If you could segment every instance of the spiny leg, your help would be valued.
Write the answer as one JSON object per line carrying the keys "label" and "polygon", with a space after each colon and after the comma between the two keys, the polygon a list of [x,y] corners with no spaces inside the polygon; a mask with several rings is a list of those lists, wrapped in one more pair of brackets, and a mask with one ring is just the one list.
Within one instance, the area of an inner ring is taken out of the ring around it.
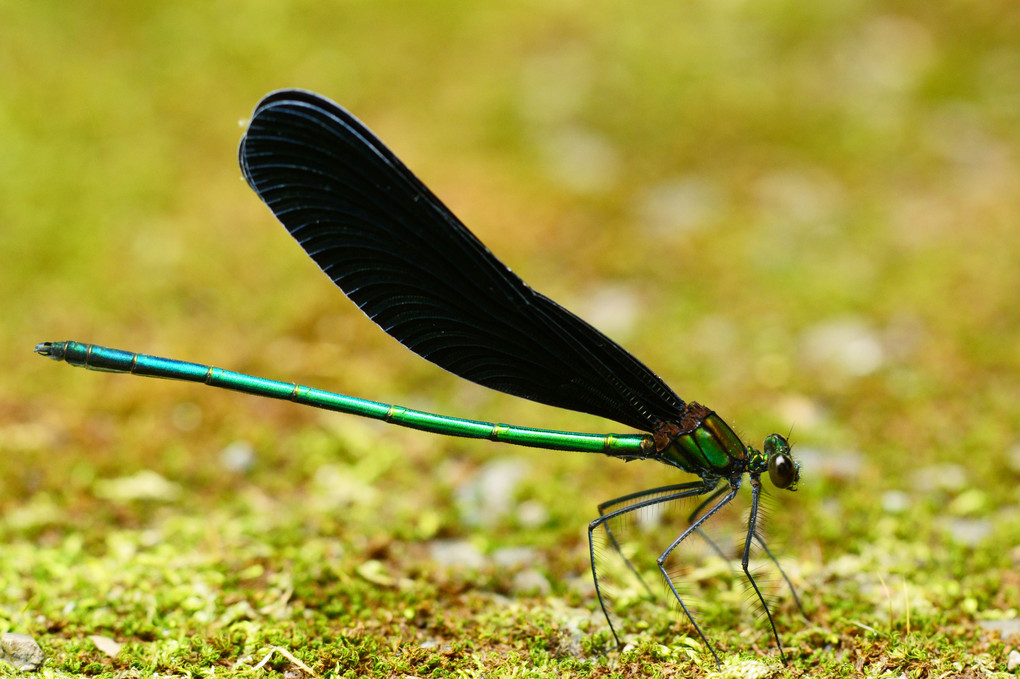
{"label": "spiny leg", "polygon": [[671,554],[680,544],[684,540],[736,496],[740,486],[740,478],[730,479],[730,490],[714,505],[683,532],[657,559],[657,565],[667,584],[683,611],[694,627],[702,641],[711,652],[717,663],[721,668],[721,661],[714,648],[690,612],[665,568],[665,563]]}
{"label": "spiny leg", "polygon": [[772,562],[774,563],[780,574],[787,584],[798,608],[805,620],[809,619],[800,601],[795,588],[787,575],[780,565],[778,561],[768,547],[763,539],[759,535],[755,534],[754,538],[764,550]]}
{"label": "spiny leg", "polygon": [[[800,612],[805,619],[809,619],[800,601],[795,588],[778,561],[761,536],[755,533],[754,539],[763,549],[778,571],[788,586]],[[688,518],[689,525],[693,523],[700,512],[727,489],[721,488],[708,497],[694,509]],[[697,532],[723,560],[729,560],[715,542],[699,527]]]}
{"label": "spiny leg", "polygon": [[[604,516],[610,508],[619,504],[643,499],[659,494],[663,495],[686,491],[695,488],[706,489],[705,483],[700,481],[669,485],[636,492],[606,501],[598,505],[599,517]],[[623,552],[610,523],[605,523],[605,529],[613,548],[645,590],[649,598],[654,600],[655,596],[640,574]],[[696,512],[707,504],[703,502]],[[709,498],[717,497],[718,492]]]}
{"label": "spiny leg", "polygon": [[770,610],[756,582],[749,569],[749,560],[752,541],[756,538],[755,532],[761,487],[759,476],[753,474],[750,478],[752,490],[752,499],[748,522],[748,532],[745,541],[741,564],[746,577],[752,586],[765,611],[784,664],[787,662],[785,654]]}
{"label": "spiny leg", "polygon": [[[664,495],[635,503],[609,513],[601,515],[589,524],[588,531],[590,560],[596,592],[600,605],[617,645],[621,645],[619,637],[614,626],[608,609],[606,605],[599,579],[594,542],[594,531],[602,525],[606,523],[606,532],[612,536],[612,532],[608,530],[609,522],[616,518],[641,509],[672,501],[700,495],[710,491],[713,486],[707,486],[701,482],[694,482],[686,484],[678,484],[675,491]],[[638,498],[642,496],[669,487],[663,487],[658,489],[633,494],[612,500],[603,504],[608,505],[614,502]],[[610,539],[616,551],[621,553],[614,536]],[[632,572],[637,572],[625,557],[625,561]]]}
{"label": "spiny leg", "polygon": [[[719,489],[708,497],[695,508],[687,518],[688,526],[692,526],[701,512],[718,497],[728,489],[724,486]],[[728,561],[730,560],[723,552],[719,546],[703,531],[699,525],[695,530],[709,545],[721,559]]]}

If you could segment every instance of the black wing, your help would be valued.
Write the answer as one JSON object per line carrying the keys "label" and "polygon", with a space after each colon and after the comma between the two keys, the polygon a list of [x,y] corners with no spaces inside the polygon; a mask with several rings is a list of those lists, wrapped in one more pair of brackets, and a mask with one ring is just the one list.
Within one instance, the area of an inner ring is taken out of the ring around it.
{"label": "black wing", "polygon": [[641,430],[652,431],[659,421],[675,420],[684,403],[654,373],[612,340],[547,297],[535,292],[493,255],[370,130],[337,104],[308,91],[288,90],[271,93],[258,104],[239,148],[239,159],[246,180],[322,270],[380,327],[414,352],[450,372],[490,388],[546,404],[602,416]]}

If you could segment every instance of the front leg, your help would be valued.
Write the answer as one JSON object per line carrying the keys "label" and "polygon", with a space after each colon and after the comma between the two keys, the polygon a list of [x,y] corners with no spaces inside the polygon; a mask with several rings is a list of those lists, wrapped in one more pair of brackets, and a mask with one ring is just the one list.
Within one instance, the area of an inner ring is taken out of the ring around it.
{"label": "front leg", "polygon": [[745,541],[741,564],[746,577],[754,590],[765,611],[784,664],[786,664],[787,660],[770,610],[749,568],[750,551],[752,543],[757,537],[755,533],[761,488],[759,475],[751,475],[750,480],[752,491],[752,500],[748,523],[748,531]]}
{"label": "front leg", "polygon": [[730,480],[730,490],[713,506],[686,529],[657,559],[657,565],[670,590],[702,640],[711,652],[717,663],[721,668],[721,661],[713,646],[698,624],[680,595],[672,579],[666,570],[665,564],[672,552],[691,534],[699,530],[702,525],[735,497],[740,487],[740,477]]}
{"label": "front leg", "polygon": [[[712,488],[701,481],[662,487],[628,495],[600,504],[600,513],[604,508],[617,504],[637,500],[637,501],[602,515],[590,522],[588,529],[589,549],[592,572],[597,595],[601,607],[617,645],[621,645],[612,617],[600,579],[595,537],[595,531],[602,528],[605,532],[613,549],[622,556],[619,543],[609,526],[613,520],[645,508],[673,501],[696,496],[709,492]],[[632,564],[624,556],[624,560],[631,572],[638,573]]]}

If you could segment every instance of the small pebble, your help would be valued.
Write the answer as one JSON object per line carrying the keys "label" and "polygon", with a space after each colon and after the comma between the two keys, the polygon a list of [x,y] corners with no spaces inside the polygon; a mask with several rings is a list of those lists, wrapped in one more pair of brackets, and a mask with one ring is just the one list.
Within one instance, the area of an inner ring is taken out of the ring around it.
{"label": "small pebble", "polygon": [[546,595],[550,593],[551,589],[551,585],[545,576],[535,569],[528,569],[515,574],[513,579],[511,588],[514,593],[521,594],[531,594]]}
{"label": "small pebble", "polygon": [[119,653],[123,645],[108,637],[97,635],[93,635],[89,637],[98,650],[99,650],[111,658],[116,657]]}
{"label": "small pebble", "polygon": [[526,500],[519,505],[517,509],[517,519],[523,528],[535,528],[543,525],[549,520],[549,512],[542,503],[536,500]]}
{"label": "small pebble", "polygon": [[897,514],[904,512],[910,507],[911,503],[910,495],[905,492],[897,490],[892,490],[885,492],[882,496],[881,501],[883,509],[888,513]]}
{"label": "small pebble", "polygon": [[588,322],[621,342],[627,341],[636,331],[641,315],[640,303],[634,291],[621,286],[607,286],[593,291],[587,295],[581,309],[582,315]]}
{"label": "small pebble", "polygon": [[951,492],[960,491],[968,485],[967,471],[963,466],[950,463],[942,463],[919,468],[912,475],[914,488],[923,493],[932,492],[937,490]]}
{"label": "small pebble", "polygon": [[0,639],[0,657],[15,669],[22,671],[29,671],[38,669],[46,658],[34,638],[28,635],[12,633],[4,633]]}
{"label": "small pebble", "polygon": [[539,148],[546,166],[546,171],[554,181],[579,193],[593,193],[609,191],[617,182],[620,174],[619,153],[608,137],[576,125],[560,125],[551,130],[539,140]]}
{"label": "small pebble", "polygon": [[725,198],[718,184],[706,177],[693,174],[671,179],[653,186],[639,198],[636,205],[637,221],[648,229],[651,235],[660,238],[695,231],[708,225],[717,219],[725,203]]}
{"label": "small pebble", "polygon": [[463,522],[468,525],[477,526],[490,526],[497,523],[514,509],[514,496],[519,482],[527,475],[528,464],[520,458],[500,458],[487,463],[470,479],[455,489],[455,498]]}
{"label": "small pebble", "polygon": [[1007,670],[1011,672],[1017,669],[1020,665],[1020,651],[1012,650],[1009,655],[1007,661]]}
{"label": "small pebble", "polygon": [[959,544],[970,546],[975,546],[991,533],[992,529],[992,525],[990,521],[979,519],[958,518],[949,520],[946,525],[949,535]]}
{"label": "small pebble", "polygon": [[539,558],[537,551],[529,547],[507,547],[496,550],[492,553],[491,558],[494,564],[501,568],[508,569],[521,567],[532,564]]}
{"label": "small pebble", "polygon": [[817,400],[796,394],[791,394],[780,398],[776,404],[776,409],[783,421],[791,423],[796,431],[802,428],[813,429],[824,424],[829,417],[825,407]]}
{"label": "small pebble", "polygon": [[223,467],[229,471],[242,473],[250,471],[254,465],[256,456],[255,448],[248,441],[235,441],[226,446],[220,453],[220,462]]}
{"label": "small pebble", "polygon": [[980,627],[986,630],[998,632],[1004,640],[1012,636],[1020,636],[1020,618],[1007,618],[1009,619],[989,620],[983,620],[978,623]]}
{"label": "small pebble", "polygon": [[173,482],[169,481],[159,474],[151,470],[141,470],[134,474],[112,479],[104,479],[96,481],[94,485],[94,493],[99,497],[116,502],[125,503],[133,501],[154,501],[171,502],[177,499],[182,493],[180,486]]}
{"label": "small pebble", "polygon": [[806,331],[801,341],[803,354],[807,362],[824,369],[834,369],[849,377],[858,377],[870,374],[881,368],[885,360],[884,349],[876,333],[864,320],[853,317],[845,317],[817,324]]}
{"label": "small pebble", "polygon": [[485,557],[471,542],[464,540],[436,540],[429,543],[430,556],[433,561],[442,566],[453,566],[471,569],[481,569],[485,564]]}

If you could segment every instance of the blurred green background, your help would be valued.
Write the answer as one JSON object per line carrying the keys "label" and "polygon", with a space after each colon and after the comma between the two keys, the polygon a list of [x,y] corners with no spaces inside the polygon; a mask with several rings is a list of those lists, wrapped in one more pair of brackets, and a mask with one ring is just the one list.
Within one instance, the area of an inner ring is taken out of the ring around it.
{"label": "blurred green background", "polygon": [[[82,3],[0,0],[0,541],[0,630],[34,635],[55,670],[72,673],[249,671],[275,644],[321,675],[682,676],[716,669],[679,615],[665,606],[632,609],[625,651],[614,649],[590,587],[585,528],[599,502],[641,488],[687,480],[666,467],[440,438],[202,387],[73,370],[32,356],[36,341],[73,339],[193,360],[457,416],[580,431],[621,431],[621,426],[478,389],[416,358],[378,330],[322,276],[239,177],[235,148],[254,103],[273,88],[302,87],[330,96],[365,121],[515,272],[625,345],[686,398],[711,405],[755,446],[768,431],[789,432],[803,464],[800,492],[775,497],[768,527],[811,620],[799,619],[786,591],[778,591],[777,620],[795,674],[1005,672],[1020,639],[1020,8],[1015,2],[575,2],[254,2]],[[774,670],[779,660],[767,629],[740,607],[742,584],[726,574],[711,579],[703,616],[727,663],[756,658]],[[118,653],[102,652],[90,634],[125,643]],[[266,668],[300,671],[279,653]]]}

